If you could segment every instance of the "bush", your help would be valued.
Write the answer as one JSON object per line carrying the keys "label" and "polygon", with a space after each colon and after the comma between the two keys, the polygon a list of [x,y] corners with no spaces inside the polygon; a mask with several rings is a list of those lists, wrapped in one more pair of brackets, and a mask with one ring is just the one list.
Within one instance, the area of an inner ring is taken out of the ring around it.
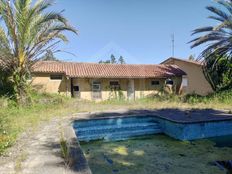
{"label": "bush", "polygon": [[200,103],[216,103],[214,104],[219,103],[232,104],[232,90],[224,90],[226,91],[221,91],[210,94],[207,96],[201,96],[196,94],[192,94],[184,96],[183,101],[187,103],[193,104]]}

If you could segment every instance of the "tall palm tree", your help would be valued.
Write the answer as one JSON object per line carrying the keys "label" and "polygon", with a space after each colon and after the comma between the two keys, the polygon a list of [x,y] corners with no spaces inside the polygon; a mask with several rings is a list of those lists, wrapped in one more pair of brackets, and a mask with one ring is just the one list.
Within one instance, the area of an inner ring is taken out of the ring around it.
{"label": "tall palm tree", "polygon": [[207,74],[208,72],[207,68],[211,67],[213,69],[220,63],[220,59],[225,59],[229,62],[231,62],[232,52],[232,0],[220,0],[216,1],[220,7],[209,6],[205,8],[214,14],[208,18],[215,20],[218,24],[215,26],[209,26],[196,29],[192,32],[192,35],[201,34],[203,34],[189,42],[192,43],[191,48],[192,48],[196,47],[205,43],[206,47],[200,54],[198,59],[204,59],[204,70],[206,77],[209,81],[214,89],[216,89],[217,84],[214,83],[209,74]]}
{"label": "tall palm tree", "polygon": [[59,13],[55,12],[48,12],[48,8],[53,5],[53,1],[49,0],[37,0],[35,3],[30,0],[15,0],[11,2],[10,0],[0,0],[0,68],[11,72],[11,79],[14,89],[14,91],[17,101],[24,102],[27,96],[27,77],[30,72],[32,66],[34,62],[42,58],[46,51],[46,50],[51,49],[61,41],[67,42],[68,41],[66,37],[63,33],[63,31],[70,31],[76,34],[78,33],[73,27],[69,25],[67,19],[62,16],[62,12]]}

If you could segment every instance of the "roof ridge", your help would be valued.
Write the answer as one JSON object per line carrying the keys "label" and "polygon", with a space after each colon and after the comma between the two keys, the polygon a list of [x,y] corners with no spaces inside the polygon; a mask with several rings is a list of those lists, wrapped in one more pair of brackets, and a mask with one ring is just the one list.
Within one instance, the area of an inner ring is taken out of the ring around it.
{"label": "roof ridge", "polygon": [[169,66],[171,65],[157,64],[120,64],[106,63],[102,63],[86,62],[75,62],[59,61],[38,61],[41,63],[56,63],[63,64],[61,63],[66,64],[82,64],[97,65],[106,65],[121,66],[126,66],[130,65],[135,66]]}
{"label": "roof ridge", "polygon": [[201,61],[191,60],[180,58],[172,57],[170,57],[166,59],[159,64],[163,64],[170,60],[175,59],[173,60],[181,61],[189,63],[192,63],[198,65],[202,65],[203,62]]}

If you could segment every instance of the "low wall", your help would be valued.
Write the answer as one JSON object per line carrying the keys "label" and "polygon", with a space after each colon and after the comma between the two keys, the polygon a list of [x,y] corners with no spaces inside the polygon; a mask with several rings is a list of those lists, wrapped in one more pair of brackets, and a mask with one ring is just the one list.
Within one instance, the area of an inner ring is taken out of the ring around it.
{"label": "low wall", "polygon": [[176,139],[183,140],[193,140],[207,138],[221,136],[232,135],[232,120],[220,121],[201,122],[195,123],[179,123],[163,119],[158,118],[158,120],[162,129],[163,133],[167,135]]}

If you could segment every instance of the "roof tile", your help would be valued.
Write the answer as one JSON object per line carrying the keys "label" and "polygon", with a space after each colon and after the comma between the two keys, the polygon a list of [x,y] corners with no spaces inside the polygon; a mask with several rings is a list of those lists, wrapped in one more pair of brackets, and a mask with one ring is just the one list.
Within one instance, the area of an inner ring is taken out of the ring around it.
{"label": "roof tile", "polygon": [[179,66],[173,65],[158,65],[146,64],[148,65],[142,64],[107,64],[85,63],[64,62],[52,61],[38,61],[33,67],[32,71],[35,73],[61,73],[65,74],[70,77],[91,78],[155,78],[153,77],[164,78],[174,76],[180,76],[185,75],[187,74],[178,67]]}

